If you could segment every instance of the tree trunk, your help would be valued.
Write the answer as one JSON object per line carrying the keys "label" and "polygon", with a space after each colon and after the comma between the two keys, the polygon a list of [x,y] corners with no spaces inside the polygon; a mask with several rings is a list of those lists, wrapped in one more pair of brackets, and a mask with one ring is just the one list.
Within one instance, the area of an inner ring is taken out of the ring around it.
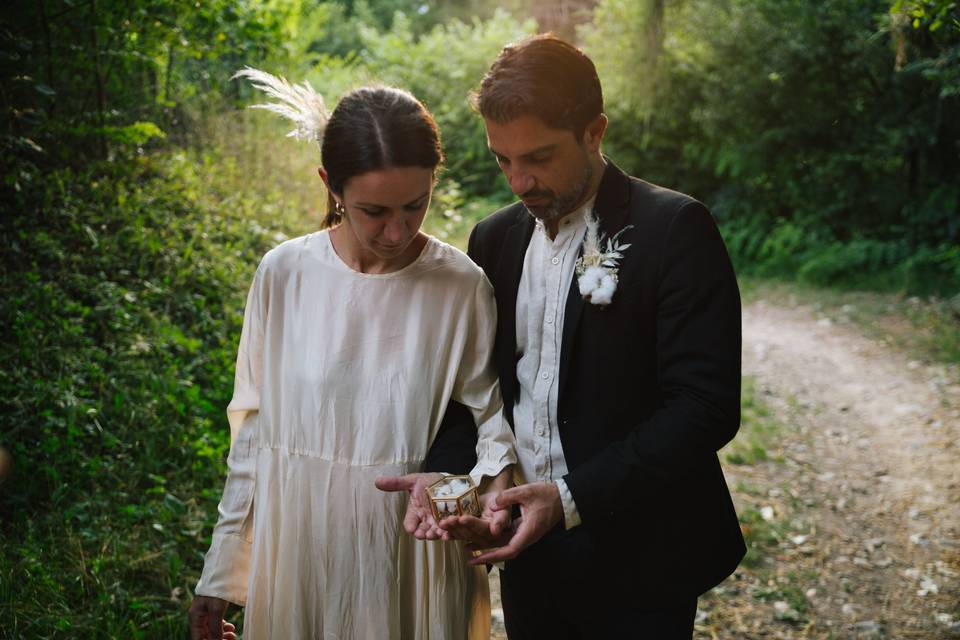
{"label": "tree trunk", "polygon": [[91,0],[90,4],[91,10],[91,42],[93,57],[96,87],[97,121],[100,130],[98,134],[98,151],[101,159],[105,159],[107,155],[107,145],[106,134],[104,130],[106,105],[105,82],[100,59],[97,26],[98,20],[96,0]]}
{"label": "tree trunk", "polygon": [[648,7],[648,14],[646,22],[645,37],[647,52],[647,60],[651,67],[656,67],[658,60],[663,48],[664,34],[665,0],[650,0]]}

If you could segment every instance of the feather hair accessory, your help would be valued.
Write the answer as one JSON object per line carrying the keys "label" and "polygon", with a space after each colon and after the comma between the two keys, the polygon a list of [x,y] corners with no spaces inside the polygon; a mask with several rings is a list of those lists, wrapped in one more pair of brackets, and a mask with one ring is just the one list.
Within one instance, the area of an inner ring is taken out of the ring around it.
{"label": "feather hair accessory", "polygon": [[234,74],[230,79],[245,78],[250,80],[253,86],[280,102],[250,105],[251,107],[267,110],[278,114],[292,121],[297,126],[286,135],[299,140],[312,140],[321,145],[329,116],[322,96],[316,92],[306,79],[300,84],[291,84],[285,79],[248,66]]}

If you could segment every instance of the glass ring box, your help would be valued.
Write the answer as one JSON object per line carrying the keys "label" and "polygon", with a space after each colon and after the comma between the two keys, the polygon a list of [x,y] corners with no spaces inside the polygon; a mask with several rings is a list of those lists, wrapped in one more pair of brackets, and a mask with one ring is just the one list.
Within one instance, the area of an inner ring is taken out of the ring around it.
{"label": "glass ring box", "polygon": [[437,521],[449,516],[472,515],[477,517],[481,515],[476,486],[470,476],[462,475],[463,476],[450,475],[428,486],[426,490],[431,504],[431,508]]}

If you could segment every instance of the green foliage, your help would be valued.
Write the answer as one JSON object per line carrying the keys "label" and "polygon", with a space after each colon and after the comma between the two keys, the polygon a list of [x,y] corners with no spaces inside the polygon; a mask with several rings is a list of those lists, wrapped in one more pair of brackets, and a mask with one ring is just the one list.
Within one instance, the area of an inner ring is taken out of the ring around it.
{"label": "green foliage", "polygon": [[448,179],[454,180],[466,193],[508,200],[509,191],[489,153],[482,121],[470,108],[467,98],[505,43],[516,40],[534,31],[536,25],[531,21],[521,23],[499,9],[487,22],[476,19],[470,23],[453,20],[417,36],[408,17],[400,12],[394,17],[392,30],[385,32],[373,27],[361,26],[359,32],[362,49],[358,56],[347,60],[331,57],[321,60],[309,75],[327,96],[335,96],[360,84],[378,82],[406,88],[419,98],[436,117],[443,139]]}
{"label": "green foliage", "polygon": [[[582,32],[588,51],[597,58],[612,119],[607,139],[610,155],[636,174],[691,193],[708,203],[721,222],[739,268],[748,273],[806,278],[813,282],[954,293],[960,290],[954,258],[942,248],[960,243],[960,158],[955,149],[960,137],[960,39],[955,2],[935,0],[889,3],[882,0],[820,3],[753,0],[630,3],[619,0],[603,0]],[[934,276],[909,277],[904,263],[913,255],[936,255]],[[621,53],[624,32],[646,35],[626,56]],[[859,277],[863,268],[883,268],[886,276],[866,280]],[[660,24],[665,35],[658,56],[655,47]],[[665,16],[654,10],[666,6]]]}
{"label": "green foliage", "polygon": [[[284,237],[312,229],[322,213],[316,149],[283,139],[283,126],[265,113],[245,111],[255,92],[229,77],[246,64],[298,79],[307,78],[333,102],[358,85],[382,81],[409,89],[431,109],[440,124],[447,161],[425,228],[462,247],[474,222],[513,198],[486,148],[485,130],[466,100],[502,46],[538,28],[482,1],[423,3],[416,0],[124,0],[11,2],[0,7],[0,227],[6,251],[0,260],[0,318],[8,338],[0,360],[0,443],[13,451],[17,469],[0,494],[0,638],[116,637],[167,638],[184,636],[184,611],[199,571],[220,492],[228,435],[222,411],[229,396],[244,288],[261,253]],[[960,25],[954,0],[866,0],[814,3],[798,0],[601,0],[578,36],[599,67],[610,121],[604,148],[619,165],[644,178],[694,194],[715,211],[738,272],[842,289],[871,288],[940,295],[960,293]],[[878,333],[953,362],[960,358],[960,298],[882,302],[910,321],[897,323],[863,302],[864,314],[903,331]],[[749,379],[744,385],[743,429],[723,454],[728,463],[747,465],[777,458],[779,432]],[[782,541],[786,527],[748,508],[740,514],[750,546],[747,564],[758,563]],[[860,305],[864,294],[836,293],[843,308]],[[803,613],[803,597],[781,590],[778,594]],[[528,4],[509,0],[517,15],[528,15]]]}
{"label": "green foliage", "polygon": [[[212,158],[181,153],[143,156],[128,164],[40,174],[23,169],[20,190],[9,188],[2,194],[19,215],[2,218],[6,250],[2,256],[0,320],[8,333],[7,347],[0,356],[0,383],[3,387],[0,438],[16,459],[15,473],[0,493],[0,532],[5,550],[0,559],[0,637],[179,637],[185,634],[185,605],[200,568],[219,495],[230,434],[223,413],[232,388],[232,372],[245,289],[261,254],[286,236],[268,229],[304,230],[298,216],[282,216],[284,194],[236,191],[243,179]],[[208,179],[216,170],[219,182]]]}

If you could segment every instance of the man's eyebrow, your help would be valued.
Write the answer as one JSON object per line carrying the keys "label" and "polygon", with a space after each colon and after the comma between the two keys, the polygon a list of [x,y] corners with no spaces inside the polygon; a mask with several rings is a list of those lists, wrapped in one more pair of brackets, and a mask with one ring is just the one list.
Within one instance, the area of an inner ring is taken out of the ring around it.
{"label": "man's eyebrow", "polygon": [[[547,152],[551,152],[556,149],[557,145],[555,142],[536,148],[521,155],[520,157],[524,159],[529,159],[534,156]],[[491,152],[497,157],[505,157],[492,147],[488,147]]]}

